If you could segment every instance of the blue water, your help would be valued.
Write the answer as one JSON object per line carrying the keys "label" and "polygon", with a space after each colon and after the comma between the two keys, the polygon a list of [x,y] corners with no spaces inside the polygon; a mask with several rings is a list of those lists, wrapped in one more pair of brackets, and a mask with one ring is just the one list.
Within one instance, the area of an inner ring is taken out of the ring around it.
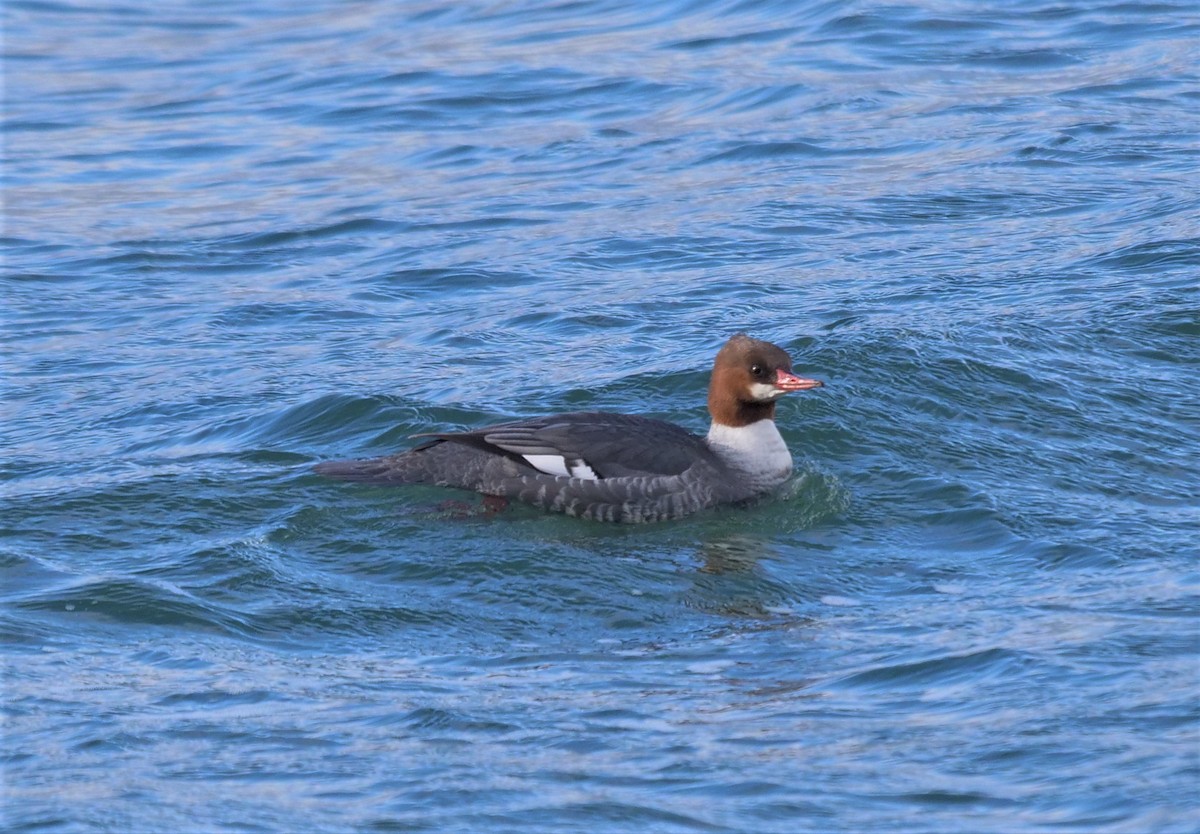
{"label": "blue water", "polygon": [[[0,515],[3,666],[2,826],[11,831],[860,832],[1192,832],[1200,811],[1200,395],[1200,13],[1193,2],[604,2],[155,2],[8,0],[4,10],[3,506]],[[760,506],[647,527],[613,527],[516,508],[490,519],[467,494],[345,485],[311,475],[314,461],[402,450],[412,433],[581,408],[647,413],[704,431],[707,370],[716,347],[737,329],[780,343],[827,388],[786,398],[778,422],[799,464],[787,494]]]}

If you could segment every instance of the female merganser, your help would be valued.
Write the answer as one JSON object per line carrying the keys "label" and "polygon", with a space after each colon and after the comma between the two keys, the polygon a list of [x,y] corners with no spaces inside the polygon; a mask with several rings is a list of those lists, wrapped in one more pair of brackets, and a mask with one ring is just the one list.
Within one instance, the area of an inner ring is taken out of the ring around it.
{"label": "female merganser", "polygon": [[412,449],[392,456],[365,460],[325,462],[314,467],[318,473],[343,480],[380,484],[424,484],[473,490],[489,496],[516,499],[548,510],[601,521],[646,522],[673,519],[720,504],[742,502],[767,492],[783,483],[792,473],[792,458],[774,423],[776,400],[785,393],[820,387],[822,382],[793,375],[789,355],[776,345],[738,333],[723,346],[715,358],[707,399],[713,423],[704,439],[676,425],[650,418],[607,413],[571,413],[506,423],[470,431],[416,435],[431,438]]}

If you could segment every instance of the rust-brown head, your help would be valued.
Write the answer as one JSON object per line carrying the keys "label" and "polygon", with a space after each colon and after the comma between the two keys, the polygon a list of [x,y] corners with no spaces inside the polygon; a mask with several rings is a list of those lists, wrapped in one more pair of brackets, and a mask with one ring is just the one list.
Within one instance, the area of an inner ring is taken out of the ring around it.
{"label": "rust-brown head", "polygon": [[774,419],[776,400],[785,393],[810,389],[822,386],[822,382],[797,376],[792,373],[790,356],[777,345],[738,333],[729,339],[716,356],[708,393],[708,407],[714,422],[733,427],[745,426],[764,419]]}

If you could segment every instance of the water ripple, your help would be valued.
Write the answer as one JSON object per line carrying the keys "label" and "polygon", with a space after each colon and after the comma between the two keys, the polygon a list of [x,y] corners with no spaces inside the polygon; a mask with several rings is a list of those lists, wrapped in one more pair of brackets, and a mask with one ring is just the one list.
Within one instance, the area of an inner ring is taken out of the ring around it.
{"label": "water ripple", "polygon": [[[6,824],[15,830],[367,830],[1044,831],[1189,831],[1195,814],[1196,476],[1197,265],[1195,16],[1187,3],[994,5],[753,0],[524,3],[217,4],[13,0],[5,6],[4,415],[0,539],[5,647]],[[706,372],[716,346],[738,329],[778,341],[825,389],[781,402],[777,422],[798,463],[793,481],[762,503],[650,528],[616,529],[519,509],[489,516],[472,494],[337,486],[311,474],[313,460],[404,449],[411,434],[556,411],[598,409],[651,414],[704,432]]]}

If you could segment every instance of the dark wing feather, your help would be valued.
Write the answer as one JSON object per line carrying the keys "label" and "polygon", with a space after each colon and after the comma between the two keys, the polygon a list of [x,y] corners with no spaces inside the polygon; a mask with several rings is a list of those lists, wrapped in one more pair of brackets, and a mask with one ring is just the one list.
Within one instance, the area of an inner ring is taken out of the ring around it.
{"label": "dark wing feather", "polygon": [[601,478],[643,475],[679,475],[693,465],[698,457],[707,457],[711,454],[702,439],[673,424],[644,417],[603,413],[571,413],[502,424],[462,433],[435,434],[434,438],[490,450],[523,462],[523,455],[558,455],[569,461],[583,461]]}

